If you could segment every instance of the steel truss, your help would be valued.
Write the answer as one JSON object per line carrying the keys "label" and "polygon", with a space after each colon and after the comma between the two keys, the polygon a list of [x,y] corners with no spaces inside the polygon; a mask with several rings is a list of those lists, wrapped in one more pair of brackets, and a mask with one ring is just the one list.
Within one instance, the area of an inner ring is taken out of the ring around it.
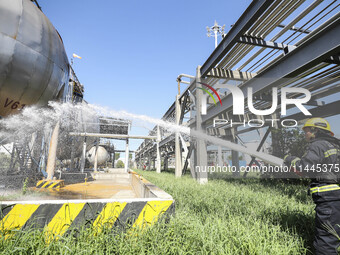
{"label": "steel truss", "polygon": [[[309,102],[309,110],[313,116],[326,117],[340,114],[340,101],[328,97],[340,92],[340,68],[339,64],[340,46],[340,4],[336,1],[272,0],[252,1],[252,2],[236,23],[232,27],[202,66],[197,68],[197,73],[195,77],[177,99],[180,106],[180,124],[196,129],[201,129],[210,134],[229,140],[237,141],[237,135],[252,132],[255,128],[244,128],[237,126],[226,125],[214,128],[212,124],[215,118],[242,120],[232,114],[233,106],[232,94],[223,89],[223,84],[231,84],[239,87],[247,100],[247,88],[253,88],[253,107],[259,110],[271,108],[272,100],[272,88],[292,87],[309,89],[313,97]],[[222,105],[213,103],[211,98],[208,102],[207,115],[200,115],[200,108],[202,91],[195,89],[202,86],[201,82],[210,85],[216,90],[221,98]],[[191,152],[186,155],[186,159],[182,165],[184,170],[191,154],[197,164],[197,151],[206,149],[207,143],[192,143],[187,136],[181,144],[181,152],[187,150]],[[161,130],[162,137],[160,145],[164,158],[172,155],[175,150],[175,135]],[[295,119],[302,123],[307,117],[303,113],[290,113],[286,116],[280,118],[276,113],[270,116],[254,116],[246,106],[243,120],[256,119],[275,117],[281,120],[286,119]],[[151,141],[144,141],[136,152],[136,158],[142,161],[147,156],[152,159],[155,154],[155,144]],[[176,100],[162,117],[164,121],[176,122]],[[270,131],[266,123],[266,133],[259,145],[258,151],[269,136]],[[300,98],[302,94],[292,94],[289,98]],[[232,164],[238,165],[236,153]],[[195,176],[202,181],[206,176]],[[327,103],[322,100],[328,96]],[[250,163],[256,162],[253,157]],[[200,162],[207,162],[205,158]]]}

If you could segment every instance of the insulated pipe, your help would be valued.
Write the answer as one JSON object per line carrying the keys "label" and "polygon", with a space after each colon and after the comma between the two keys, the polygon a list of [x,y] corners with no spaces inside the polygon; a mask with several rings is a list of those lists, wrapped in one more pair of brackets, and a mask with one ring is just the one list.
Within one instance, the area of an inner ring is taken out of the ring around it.
{"label": "insulated pipe", "polygon": [[181,79],[183,77],[190,78],[191,79],[195,79],[195,76],[185,74],[182,74],[178,75],[177,79]]}
{"label": "insulated pipe", "polygon": [[263,34],[264,36],[266,30],[272,30],[276,28],[278,24],[279,24],[301,5],[303,1],[291,0],[287,5],[282,8],[277,9],[276,12],[277,13],[273,12],[271,16],[269,16],[267,20],[264,22],[264,26],[260,29],[259,30],[255,36],[255,37],[259,37],[262,38]]}
{"label": "insulated pipe", "polygon": [[111,138],[115,139],[117,138],[140,139],[157,139],[157,136],[148,136],[130,135],[125,135],[107,134],[89,133],[82,133],[70,132],[69,135],[72,136],[77,136],[94,137]]}
{"label": "insulated pipe", "polygon": [[[239,53],[240,51],[243,52],[243,54],[244,55],[244,53],[247,53],[255,47],[253,46],[248,45],[246,49],[241,50],[237,49],[237,46],[233,48],[230,54],[234,52],[232,51],[235,49],[234,53],[236,54],[237,58],[238,59],[234,59],[234,63],[230,63],[231,60],[232,62],[230,55],[227,59],[227,61],[223,61],[223,59],[219,65],[219,67],[230,69],[238,62],[245,56],[242,56],[242,58],[240,58],[240,54]],[[273,30],[275,29],[275,26],[270,28],[268,29],[270,30],[266,29],[269,31],[264,31],[263,37],[264,37],[268,34]],[[243,69],[241,68],[237,68],[237,70]],[[225,64],[227,64],[226,62],[228,61],[228,65]],[[251,32],[254,33],[254,31]],[[264,23],[265,25],[265,22]]]}
{"label": "insulated pipe", "polygon": [[[290,6],[290,9],[286,11],[286,12],[279,20],[276,18],[274,19],[272,23],[271,21],[267,22],[271,27],[270,27],[266,30],[270,31],[274,30],[278,25],[282,21],[290,15],[295,9],[299,7],[302,3],[298,1],[293,1],[289,4],[291,5],[291,3],[294,3],[293,7]],[[272,57],[278,52],[280,52],[277,50],[272,50],[268,53],[255,64],[251,67],[251,68],[255,66],[256,67],[252,69],[254,70],[259,67],[266,61]],[[263,61],[261,60],[273,52],[274,51],[275,51],[273,54]],[[257,35],[254,37],[259,37],[263,38],[265,37],[265,33],[264,35]],[[258,64],[258,63],[262,61],[262,63]],[[268,26],[264,28],[266,28],[269,26],[267,25],[265,26]],[[250,69],[249,67],[248,71]],[[266,48],[261,48],[264,49]],[[268,66],[267,64],[266,66]],[[282,11],[283,13],[283,10]]]}
{"label": "insulated pipe", "polygon": [[296,47],[298,47],[313,36],[318,33],[326,27],[330,25],[331,23],[335,22],[339,22],[340,14],[340,13],[337,13],[328,20],[327,21],[323,23],[306,36],[301,39],[301,40],[296,43],[295,44]]}
{"label": "insulated pipe", "polygon": [[[294,47],[295,45],[297,48],[300,44],[300,43],[304,42],[309,39],[314,34],[319,32],[319,29],[321,29],[330,24],[327,22],[331,22],[335,20],[335,19],[339,17],[339,13],[337,14],[314,30],[306,36],[302,38],[299,42],[295,43]],[[325,10],[330,6],[334,3],[332,3],[329,5],[315,16],[311,19],[306,22],[301,28],[302,28],[312,21],[312,20]],[[280,55],[274,59],[268,64],[264,67],[259,70],[258,72],[261,72],[267,66],[269,66],[276,61],[278,61],[276,60],[282,56]],[[292,36],[296,33],[296,32],[294,33],[282,42],[282,43],[288,40]],[[300,34],[290,41],[288,44],[293,41],[302,34],[300,32]],[[269,52],[266,56],[272,52],[275,50],[273,50]],[[274,54],[265,60],[265,61],[273,56],[275,53]],[[264,62],[264,61],[260,64],[262,65]],[[307,28],[307,29],[311,27],[312,25]],[[249,67],[248,71],[250,69]]]}
{"label": "insulated pipe", "polygon": [[274,18],[274,21],[281,18],[280,11],[281,10],[285,10],[287,7],[287,5],[291,4],[292,0],[280,0],[276,2],[277,4],[276,6],[272,5],[273,8],[268,8],[264,14],[259,18],[257,24],[255,23],[252,28],[253,28],[250,35],[256,37],[261,30],[266,27],[268,22],[272,22]]}
{"label": "insulated pipe", "polygon": [[58,139],[60,126],[60,122],[58,121],[53,131],[51,138],[49,150],[47,165],[46,169],[47,175],[47,180],[51,180],[53,179],[56,162],[56,156],[58,143]]}
{"label": "insulated pipe", "polygon": [[[293,26],[303,18],[311,11],[319,5],[322,1],[318,0],[316,0],[302,12],[297,16],[278,33],[272,38],[268,41],[275,41],[279,38]],[[266,49],[267,48],[262,48],[251,57],[243,64],[238,68],[235,70],[241,70]]]}
{"label": "insulated pipe", "polygon": [[178,75],[176,80],[178,83],[178,95],[180,95],[180,83],[191,84],[188,82],[182,81],[181,78],[184,77],[191,79],[195,79],[195,77],[190,75],[185,74],[181,74],[179,75]]}
{"label": "insulated pipe", "polygon": [[[236,54],[236,58],[231,59],[229,56],[228,60],[228,66],[222,67],[225,68],[230,69],[235,65],[249,53],[249,52],[255,47],[250,45],[246,48],[241,50],[237,50]],[[276,26],[271,24],[271,27],[268,27],[265,32],[262,27],[262,32],[263,34],[261,36],[259,35],[254,36],[257,37],[263,38],[272,31],[276,28]],[[284,14],[286,15],[283,17],[287,17],[292,10],[288,10],[288,14]],[[276,22],[276,23],[280,23],[278,19]],[[237,70],[240,70],[242,68],[237,68]],[[294,3],[293,0],[290,4]],[[267,48],[262,48],[263,50]],[[242,52],[242,54],[238,54],[241,52]],[[267,22],[263,23],[266,24],[266,23]],[[299,5],[301,4],[300,2]],[[276,17],[275,19],[277,19]]]}

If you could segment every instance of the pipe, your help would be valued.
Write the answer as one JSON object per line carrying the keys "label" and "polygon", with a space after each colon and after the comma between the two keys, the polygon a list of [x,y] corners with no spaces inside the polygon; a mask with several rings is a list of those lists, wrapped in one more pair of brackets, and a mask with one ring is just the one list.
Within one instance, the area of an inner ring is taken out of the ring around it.
{"label": "pipe", "polygon": [[177,80],[182,78],[183,77],[190,78],[191,79],[195,79],[195,76],[184,74],[180,74],[179,76],[178,74]]}
{"label": "pipe", "polygon": [[337,13],[325,22],[319,26],[306,36],[304,37],[294,45],[297,47],[298,47],[313,36],[321,31],[334,22],[339,22],[340,14],[340,13]]}
{"label": "pipe", "polygon": [[184,77],[191,79],[195,79],[195,77],[190,75],[185,74],[181,74],[179,75],[178,75],[176,80],[178,83],[178,95],[180,95],[180,83],[190,84],[190,82],[182,81],[181,78]]}
{"label": "pipe", "polygon": [[51,138],[49,150],[47,165],[46,169],[47,175],[47,180],[51,180],[53,179],[56,162],[56,157],[58,142],[58,140],[60,125],[59,121],[58,121],[53,131]]}
{"label": "pipe", "polygon": [[132,139],[157,139],[157,136],[149,136],[131,135],[126,135],[108,134],[88,133],[84,133],[70,132],[69,135],[72,136],[77,136],[94,137],[110,138],[115,139],[119,138]]}

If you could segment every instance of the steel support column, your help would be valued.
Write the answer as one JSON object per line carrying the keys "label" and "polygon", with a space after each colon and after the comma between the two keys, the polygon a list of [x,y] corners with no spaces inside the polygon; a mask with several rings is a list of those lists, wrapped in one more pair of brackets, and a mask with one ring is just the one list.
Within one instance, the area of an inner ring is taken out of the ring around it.
{"label": "steel support column", "polygon": [[76,139],[72,138],[71,153],[71,158],[70,167],[70,171],[73,172],[73,170],[75,167],[74,161],[75,157],[74,146],[75,148],[75,140]]}
{"label": "steel support column", "polygon": [[126,145],[125,156],[125,172],[128,172],[129,164],[129,140],[127,137],[126,141]]}
{"label": "steel support column", "polygon": [[[208,182],[208,176],[207,171],[202,171],[203,168],[204,170],[207,166],[207,153],[206,142],[202,139],[197,138],[195,154],[195,166],[195,172],[196,170],[196,166],[199,166],[198,167],[201,171],[196,172],[197,180],[200,184],[204,184]],[[202,117],[201,113],[202,109],[202,105],[203,91],[200,89],[196,89],[196,103],[197,101],[196,110],[196,130],[199,132],[205,132],[203,131],[202,122]],[[202,67],[198,66],[196,72],[196,88],[201,88],[202,86],[200,82],[201,82],[201,68]]]}
{"label": "steel support column", "polygon": [[156,149],[157,153],[156,158],[157,163],[156,164],[156,171],[157,173],[161,173],[161,157],[160,152],[159,143],[161,139],[160,130],[159,126],[157,126],[157,132]]}
{"label": "steel support column", "polygon": [[95,155],[94,168],[94,172],[97,172],[98,162],[98,152],[99,140],[97,137],[96,142]]}
{"label": "steel support column", "polygon": [[222,152],[222,146],[218,146],[218,162],[217,160],[218,166],[219,166],[223,167]]}
{"label": "steel support column", "polygon": [[85,166],[86,156],[86,148],[87,146],[86,141],[86,137],[85,137],[83,145],[82,155],[80,165],[80,169],[81,173],[84,173]]}
{"label": "steel support column", "polygon": [[[179,133],[180,132],[176,131],[175,136],[175,176],[177,177],[181,177],[181,173],[182,167],[181,163],[182,159],[182,155],[181,151]],[[176,125],[179,125],[181,112],[180,106],[180,102],[179,100],[180,96],[178,95],[176,95],[175,107],[176,121]]]}
{"label": "steel support column", "polygon": [[60,125],[59,121],[58,121],[53,131],[51,138],[49,150],[47,165],[46,169],[47,175],[47,180],[51,180],[53,179],[56,162],[56,157],[58,142],[58,140]]}
{"label": "steel support column", "polygon": [[[233,172],[233,176],[237,176],[236,177],[240,176],[240,171],[239,156],[239,152],[235,150],[232,150],[232,166],[236,168],[236,170],[237,171]],[[236,136],[237,130],[237,128],[233,128],[232,135],[232,142],[236,144],[238,143],[238,140]]]}
{"label": "steel support column", "polygon": [[167,171],[168,167],[168,156],[167,154],[164,158],[163,165],[163,170],[166,171]]}
{"label": "steel support column", "polygon": [[150,172],[151,168],[151,154],[149,151],[148,156],[148,163],[147,170],[149,170]]}

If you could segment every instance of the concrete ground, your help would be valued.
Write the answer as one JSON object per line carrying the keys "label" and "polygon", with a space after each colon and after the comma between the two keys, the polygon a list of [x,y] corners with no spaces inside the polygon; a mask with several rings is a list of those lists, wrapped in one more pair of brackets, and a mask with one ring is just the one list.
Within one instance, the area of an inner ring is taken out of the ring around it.
{"label": "concrete ground", "polygon": [[95,180],[90,182],[73,184],[68,185],[58,190],[52,190],[51,195],[60,199],[87,199],[110,198],[138,198],[132,186],[131,180],[131,176],[129,173],[125,173],[123,169],[118,169],[110,168],[103,172],[93,173],[92,176]]}
{"label": "concrete ground", "polygon": [[[91,173],[92,176],[91,180],[84,183],[84,179],[79,179],[79,183],[65,185],[65,186],[59,189],[44,189],[30,188],[28,192],[24,195],[21,189],[0,189],[0,201],[39,200],[55,200],[59,199],[63,200],[78,199],[108,199],[113,198],[122,199],[137,198],[139,197],[134,190],[131,179],[131,174],[125,172],[124,169],[116,169],[110,168],[103,172]],[[66,179],[67,175],[65,175]]]}

